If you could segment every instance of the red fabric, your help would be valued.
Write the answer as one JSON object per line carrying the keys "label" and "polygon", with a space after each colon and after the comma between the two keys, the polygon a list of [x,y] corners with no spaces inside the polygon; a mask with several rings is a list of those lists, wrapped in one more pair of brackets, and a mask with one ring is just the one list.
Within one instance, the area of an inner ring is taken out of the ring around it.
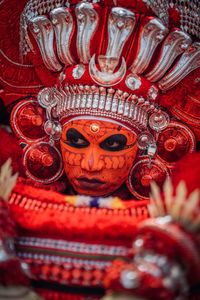
{"label": "red fabric", "polygon": [[18,141],[12,134],[7,132],[5,129],[1,128],[0,129],[0,147],[1,151],[0,160],[0,167],[9,157],[12,159],[12,163],[13,171],[14,173],[18,172],[22,177],[24,175],[24,171],[22,163],[22,148],[19,146]]}
{"label": "red fabric", "polygon": [[150,9],[145,5],[144,1],[140,0],[134,0],[136,1],[128,0],[127,1],[121,0],[115,0],[117,1],[110,0],[106,0],[104,1],[105,5],[112,6],[113,6],[113,2],[115,2],[115,5],[118,6],[122,6],[128,8],[135,9],[133,10],[141,12],[146,13],[150,12]]}
{"label": "red fabric", "polygon": [[19,259],[16,257],[15,259],[14,257],[10,259],[2,262],[0,262],[0,284],[6,286],[19,286],[26,285],[30,282],[29,281],[26,276],[22,273],[22,271]]}
{"label": "red fabric", "polygon": [[139,286],[134,287],[127,290],[123,285],[120,279],[123,271],[131,271],[135,272],[135,267],[131,262],[127,262],[118,259],[118,260],[114,261],[111,267],[107,270],[107,275],[104,282],[106,288],[122,295],[130,295],[134,298],[136,295],[149,300],[175,300],[176,296],[173,290],[168,289],[168,290],[164,288],[162,284],[163,278],[159,276],[151,276],[150,272],[141,271],[140,275]]}
{"label": "red fabric", "polygon": [[74,208],[72,207],[65,211],[55,210],[55,204],[48,204],[49,208],[52,205],[52,209],[48,208],[40,211],[33,211],[12,205],[11,209],[14,219],[22,233],[26,232],[32,235],[49,237],[61,239],[80,240],[109,243],[114,241],[118,244],[126,244],[130,242],[135,231],[137,222],[143,218],[141,217],[134,218],[133,216],[115,215],[112,211],[112,220],[110,214],[106,215],[101,214],[101,210],[97,211],[96,209],[88,209]]}
{"label": "red fabric", "polygon": [[[35,93],[39,90],[36,86],[40,85],[40,80],[38,79],[33,67],[27,65],[30,65],[30,61],[24,59],[24,67],[21,63],[20,58],[19,48],[20,36],[19,28],[20,16],[22,11],[24,7],[28,0],[15,1],[5,0],[1,5],[0,11],[1,15],[0,30],[1,34],[0,45],[1,53],[0,51],[1,71],[0,82],[2,87],[6,90],[6,94],[11,92],[15,94],[24,95],[31,93]],[[4,96],[3,100],[6,105],[10,103],[11,99]],[[16,96],[13,100],[20,98]]]}
{"label": "red fabric", "polygon": [[138,222],[146,218],[148,214],[146,207],[146,202],[135,202],[134,200],[132,207],[124,210],[113,209],[113,210],[105,209],[87,208],[76,208],[66,203],[65,196],[55,192],[38,189],[29,186],[25,186],[18,184],[10,198],[10,208],[15,222],[22,233],[26,233],[32,235],[73,240],[80,240],[111,244],[109,243],[129,244],[134,234]]}
{"label": "red fabric", "polygon": [[200,76],[200,67],[192,72],[185,78],[181,81],[182,82],[172,89],[171,89],[165,93],[163,93],[160,97],[160,104],[165,107],[168,108],[172,108],[177,102],[182,101],[186,96],[187,95],[191,94],[195,91],[193,90],[198,91],[199,89],[199,82],[195,80]]}
{"label": "red fabric", "polygon": [[181,180],[184,180],[186,184],[188,191],[188,193],[190,193],[197,188],[200,189],[200,182],[199,178],[200,170],[200,153],[196,152],[198,153],[193,153],[188,155],[182,159],[178,162],[174,171],[172,175],[173,175],[172,178],[175,188]]}
{"label": "red fabric", "polygon": [[180,22],[181,18],[180,19],[180,14],[175,8],[171,8],[168,10],[169,14],[170,25],[173,26],[180,26]]}
{"label": "red fabric", "polygon": [[[140,77],[141,82],[141,86],[137,89],[134,90],[134,92],[130,90],[127,86],[125,82],[127,76],[131,74],[132,73],[128,70],[123,80],[114,86],[115,91],[116,90],[120,89],[119,90],[132,94],[146,98],[147,98],[147,94],[149,89],[152,85],[146,78],[138,76],[139,77]],[[73,69],[77,66],[71,66],[67,68],[66,68],[65,72],[66,76],[66,78],[62,83],[63,86],[68,85],[74,85],[72,84],[79,85],[87,85],[91,86],[94,85],[94,82],[91,77],[89,73],[89,68],[87,65],[84,75],[79,79],[74,79],[73,74]],[[57,82],[58,84],[58,79]]]}
{"label": "red fabric", "polygon": [[42,58],[40,54],[40,51],[35,40],[34,39],[29,32],[29,37],[32,44],[34,48],[34,54],[33,52],[29,52],[27,56],[34,66],[34,68],[35,72],[40,80],[42,85],[50,87],[54,85],[55,83],[56,78],[57,74],[47,69],[43,62]]}
{"label": "red fabric", "polygon": [[90,300],[97,300],[101,298],[101,297],[94,296],[90,295],[84,295],[84,293],[74,294],[75,293],[65,292],[65,293],[60,291],[46,290],[48,289],[37,288],[35,291],[42,297],[46,300]]}
{"label": "red fabric", "polygon": [[14,223],[9,212],[9,208],[8,204],[4,200],[0,198],[0,240],[3,240],[7,238],[14,237],[16,234],[16,228]]}
{"label": "red fabric", "polygon": [[0,284],[7,285],[26,285],[28,282],[28,280],[22,271],[20,262],[18,258],[14,256],[13,252],[10,256],[11,249],[8,250],[8,242],[9,240],[11,244],[12,239],[17,236],[16,232],[16,228],[15,225],[13,221],[12,214],[10,214],[9,207],[7,203],[2,199],[0,197],[0,235],[1,253],[3,253],[3,255],[0,260]]}

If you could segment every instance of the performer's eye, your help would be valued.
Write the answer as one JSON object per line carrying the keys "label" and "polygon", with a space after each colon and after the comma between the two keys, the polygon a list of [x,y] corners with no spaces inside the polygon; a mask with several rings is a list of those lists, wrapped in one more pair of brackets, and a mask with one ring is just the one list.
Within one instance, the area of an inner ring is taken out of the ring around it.
{"label": "performer's eye", "polygon": [[119,151],[125,149],[127,144],[127,139],[125,135],[121,134],[116,134],[106,138],[102,143],[101,141],[100,147],[105,150],[112,151]]}
{"label": "performer's eye", "polygon": [[73,128],[72,128],[68,130],[66,134],[66,143],[71,146],[77,148],[84,148],[88,146],[89,144],[89,143],[85,138],[80,132]]}

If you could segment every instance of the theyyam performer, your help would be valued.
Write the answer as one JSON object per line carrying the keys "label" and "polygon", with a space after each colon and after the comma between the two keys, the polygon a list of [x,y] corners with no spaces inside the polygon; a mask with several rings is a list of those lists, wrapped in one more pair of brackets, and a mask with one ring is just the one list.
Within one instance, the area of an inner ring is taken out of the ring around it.
{"label": "theyyam performer", "polygon": [[[26,275],[32,282],[33,288],[45,299],[101,299],[107,287],[120,299],[199,299],[197,289],[200,272],[199,237],[199,197],[197,171],[187,175],[195,180],[178,184],[175,191],[174,182],[169,181],[179,161],[186,162],[188,168],[199,164],[199,155],[194,153],[191,159],[186,158],[198,150],[200,137],[200,83],[200,3],[196,0],[188,1],[114,0],[72,1],[56,0],[9,0],[0,1],[0,52],[1,74],[0,78],[2,105],[0,138],[0,161],[1,165],[11,156],[13,171],[18,173],[18,179],[11,176],[9,161],[2,168],[0,180],[2,202],[0,210],[5,210],[6,216],[2,217],[2,227],[0,255],[0,271],[2,268],[2,295],[9,297],[6,286],[21,286],[13,289],[10,298],[25,293],[28,300],[38,296],[26,286]],[[15,284],[10,278],[7,264],[12,267],[12,261],[20,275]],[[9,220],[16,228],[7,232],[3,226]],[[5,114],[9,116],[10,121],[3,125]],[[11,250],[7,241],[12,244],[16,255]]]}

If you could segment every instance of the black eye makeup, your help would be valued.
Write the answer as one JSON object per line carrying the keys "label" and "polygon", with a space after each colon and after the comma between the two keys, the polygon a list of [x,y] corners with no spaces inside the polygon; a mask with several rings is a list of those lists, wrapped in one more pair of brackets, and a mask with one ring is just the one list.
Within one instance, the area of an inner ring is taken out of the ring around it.
{"label": "black eye makeup", "polygon": [[100,143],[100,147],[105,150],[110,151],[119,151],[125,149],[126,149],[127,145],[127,139],[125,135],[121,134],[114,134],[116,135],[112,135],[104,140],[104,141]]}
{"label": "black eye makeup", "polygon": [[80,132],[73,128],[71,128],[67,130],[66,134],[66,138],[65,143],[72,147],[79,148],[84,148],[88,146],[89,146],[89,142],[86,139]]}

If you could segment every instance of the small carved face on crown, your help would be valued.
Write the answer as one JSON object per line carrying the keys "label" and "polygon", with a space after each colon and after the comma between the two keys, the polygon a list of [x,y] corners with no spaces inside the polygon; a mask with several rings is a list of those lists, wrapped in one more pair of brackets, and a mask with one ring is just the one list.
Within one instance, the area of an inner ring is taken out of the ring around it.
{"label": "small carved face on crown", "polygon": [[97,121],[94,119],[88,120],[75,120],[67,122],[63,127],[62,136],[60,141],[65,171],[71,184],[77,193],[94,196],[103,196],[111,194],[114,192],[125,182],[131,167],[135,159],[137,153],[136,134],[118,124],[102,120]]}

